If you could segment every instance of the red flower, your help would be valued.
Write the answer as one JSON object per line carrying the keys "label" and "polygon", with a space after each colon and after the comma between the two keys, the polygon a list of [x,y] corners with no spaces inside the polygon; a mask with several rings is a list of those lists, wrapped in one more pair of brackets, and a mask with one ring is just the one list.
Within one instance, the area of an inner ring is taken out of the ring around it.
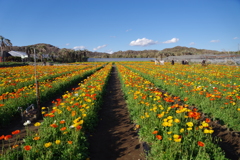
{"label": "red flower", "polygon": [[55,124],[51,124],[50,126],[54,128],[57,128],[59,126]]}
{"label": "red flower", "polygon": [[193,111],[196,112],[197,110],[197,108],[193,108]]}
{"label": "red flower", "polygon": [[56,99],[59,104],[61,101],[61,99]]}
{"label": "red flower", "polygon": [[194,116],[194,112],[190,111],[189,113],[188,111],[188,117],[193,118]]}
{"label": "red flower", "polygon": [[0,138],[0,140],[3,140],[5,136],[3,134]]}
{"label": "red flower", "polygon": [[7,135],[3,138],[6,140],[9,140],[7,139],[12,138],[12,135]]}
{"label": "red flower", "polygon": [[211,121],[211,119],[207,118],[205,119],[206,123],[212,122]]}
{"label": "red flower", "polygon": [[20,132],[20,130],[16,130],[12,132],[12,135],[19,134]]}
{"label": "red flower", "polygon": [[198,140],[198,144],[200,147],[204,147],[205,145],[203,142],[199,141]]}
{"label": "red flower", "polygon": [[65,122],[65,120],[61,120],[60,123],[60,124],[64,124]]}
{"label": "red flower", "polygon": [[67,129],[66,127],[63,127],[59,130],[63,131]]}
{"label": "red flower", "polygon": [[25,146],[24,145],[24,149],[27,151],[31,150],[32,147],[29,145]]}
{"label": "red flower", "polygon": [[158,140],[162,140],[162,136],[160,135],[156,135],[156,137]]}
{"label": "red flower", "polygon": [[82,126],[78,125],[76,128],[76,130],[81,130],[82,128]]}
{"label": "red flower", "polygon": [[153,131],[152,134],[157,134],[159,132],[157,131]]}

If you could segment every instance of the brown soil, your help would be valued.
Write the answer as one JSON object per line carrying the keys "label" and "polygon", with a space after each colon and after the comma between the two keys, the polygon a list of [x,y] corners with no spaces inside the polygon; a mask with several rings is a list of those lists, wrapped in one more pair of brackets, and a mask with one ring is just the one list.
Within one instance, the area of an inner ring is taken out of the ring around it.
{"label": "brown soil", "polygon": [[104,97],[104,101],[101,109],[99,113],[99,118],[100,120],[95,132],[91,135],[89,139],[90,145],[90,159],[93,160],[141,160],[145,159],[144,156],[144,152],[142,144],[139,141],[137,133],[134,129],[134,125],[131,123],[123,94],[121,90],[121,86],[116,70],[115,66],[114,66],[106,89],[106,93]]}
{"label": "brown soil", "polygon": [[[90,160],[144,160],[145,158],[144,150],[146,146],[139,141],[138,136],[134,128],[134,124],[131,123],[123,94],[121,90],[121,86],[117,74],[116,69],[114,66],[106,89],[106,93],[104,96],[104,100],[102,108],[99,112],[99,123],[94,133],[89,136],[90,148]],[[219,143],[222,149],[226,152],[227,158],[234,160],[240,160],[240,132],[236,132],[232,131],[225,127],[221,125],[217,122],[211,122],[211,126],[213,127],[214,131],[213,135],[222,139]],[[20,116],[17,116],[9,126],[0,128],[0,135],[7,135],[16,130],[21,130],[20,134],[9,140],[4,146],[3,150],[7,149],[9,145],[13,146],[17,136],[19,140],[19,144],[22,143],[22,139],[26,136],[26,129],[23,125],[23,123]],[[28,130],[35,131],[39,128],[32,126],[34,122],[28,126]],[[51,106],[51,102],[41,105],[47,107]],[[2,144],[0,142],[0,153],[1,155]],[[60,94],[55,96],[58,98]]]}
{"label": "brown soil", "polygon": [[212,122],[209,124],[213,127],[214,131],[213,135],[214,137],[218,137],[222,140],[217,144],[226,152],[226,157],[233,160],[240,160],[240,132],[232,131],[227,128],[226,127],[219,124],[218,121],[214,121],[216,122]]}

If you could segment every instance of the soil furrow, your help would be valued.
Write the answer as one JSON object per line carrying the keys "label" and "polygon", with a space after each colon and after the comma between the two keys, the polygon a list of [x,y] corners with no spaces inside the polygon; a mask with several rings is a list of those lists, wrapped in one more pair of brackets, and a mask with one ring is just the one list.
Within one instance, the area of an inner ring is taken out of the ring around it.
{"label": "soil furrow", "polygon": [[145,159],[144,152],[142,145],[139,140],[136,132],[134,129],[134,124],[131,123],[123,93],[121,89],[121,85],[118,77],[116,68],[114,65],[113,67],[106,90],[106,93],[103,100],[103,104],[101,109],[99,112],[99,123],[94,133],[93,132],[89,139],[90,145],[90,159],[93,160],[141,160]]}

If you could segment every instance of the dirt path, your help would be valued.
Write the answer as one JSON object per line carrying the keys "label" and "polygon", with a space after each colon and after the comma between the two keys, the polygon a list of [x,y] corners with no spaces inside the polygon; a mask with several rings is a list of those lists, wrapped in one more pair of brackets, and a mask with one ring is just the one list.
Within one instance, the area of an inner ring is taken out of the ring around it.
{"label": "dirt path", "polygon": [[112,70],[108,85],[106,90],[107,90],[105,97],[104,95],[104,100],[102,108],[99,113],[99,118],[100,120],[95,132],[90,137],[90,159],[93,160],[144,160],[144,154],[142,145],[139,141],[137,133],[134,129],[134,125],[131,123],[123,94],[121,90],[121,85],[117,73],[116,68],[114,65]]}

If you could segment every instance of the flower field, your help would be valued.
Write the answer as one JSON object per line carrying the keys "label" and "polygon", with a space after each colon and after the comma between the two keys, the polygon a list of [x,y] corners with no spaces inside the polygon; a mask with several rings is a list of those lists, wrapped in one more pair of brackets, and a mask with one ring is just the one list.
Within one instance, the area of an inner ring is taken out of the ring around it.
{"label": "flower field", "polygon": [[[172,96],[169,92],[160,92],[154,84],[137,73],[119,64],[118,68],[125,94],[127,98],[128,107],[131,115],[136,124],[136,128],[139,129],[139,134],[143,141],[146,141],[150,146],[149,159],[222,159],[226,159],[222,150],[214,143],[215,139],[210,135],[215,131],[210,127],[209,123],[212,119],[206,118],[200,122],[197,120],[201,117],[201,113],[195,108],[190,109],[187,104],[181,103],[181,97],[177,96]],[[142,70],[144,67],[138,70]]]}
{"label": "flower field", "polygon": [[[8,68],[2,69],[1,76],[1,85],[0,106],[0,115],[1,117],[0,122],[0,126],[7,125],[13,116],[15,116],[18,112],[20,116],[18,109],[17,111],[18,107],[22,107],[24,111],[25,108],[31,104],[36,104],[36,89],[34,73],[34,66],[29,66],[25,67],[20,67]],[[79,81],[96,70],[97,68],[94,66],[87,67],[85,66],[54,66],[56,67],[48,66],[38,66],[38,72],[37,76],[39,85],[40,95],[41,101],[45,101],[50,100],[51,96],[65,89],[70,86],[77,81]],[[97,66],[100,67],[101,65]]]}
{"label": "flower field", "polygon": [[[101,99],[104,89],[106,82],[107,82],[109,73],[110,73],[111,65],[108,65],[98,71],[97,71],[92,75],[82,81],[77,88],[73,88],[73,92],[67,92],[60,98],[51,102],[54,104],[52,110],[46,107],[42,107],[42,112],[44,119],[43,123],[37,122],[33,126],[39,127],[38,132],[33,134],[34,133],[27,133],[28,136],[24,139],[25,143],[21,145],[16,142],[16,145],[9,147],[13,148],[3,155],[2,155],[1,159],[30,159],[28,160],[37,159],[86,159],[88,155],[87,148],[86,136],[86,132],[90,130],[94,127],[95,122],[97,121],[96,116],[99,107],[101,103]],[[0,140],[6,140],[2,142],[7,144],[7,140],[17,135],[20,131],[19,130],[12,132],[12,135],[1,135]],[[32,122],[28,121],[24,123],[26,127]]]}
{"label": "flower field", "polygon": [[[209,159],[223,160],[228,159],[229,155],[218,145],[223,140],[218,137],[214,136],[216,130],[213,125],[218,124],[236,132],[240,130],[239,121],[240,123],[240,69],[235,66],[209,65],[204,67],[197,64],[185,65],[165,63],[165,65],[156,65],[152,62],[115,62],[118,72],[130,116],[135,125],[135,130],[138,134],[141,141],[147,144],[145,148],[147,160],[174,160],[178,159],[185,160],[192,160],[190,159],[203,160]],[[89,150],[88,137],[90,132],[95,129],[98,119],[98,111],[101,105],[105,90],[112,67],[111,63],[107,65],[95,62],[84,65],[54,66],[38,66],[39,89],[40,93],[41,101],[51,101],[53,106],[51,107],[42,106],[42,111],[43,121],[34,123],[34,127],[38,128],[37,132],[28,131],[28,126],[33,122],[29,121],[25,121],[24,125],[27,132],[23,142],[17,137],[22,130],[14,130],[10,135],[2,135],[0,132],[0,142],[3,144],[9,144],[7,151],[0,156],[0,159],[22,159],[26,160],[39,159],[83,159],[81,160],[90,159]],[[36,90],[33,66],[23,67],[7,68],[0,70],[0,83],[1,87],[0,104],[0,126],[7,125],[16,114],[19,114],[18,107],[26,108],[30,104],[35,103],[36,99]],[[53,99],[53,95],[68,89],[73,84],[79,83],[77,87],[64,93],[61,98]],[[13,145],[8,142],[15,137],[16,142]]]}
{"label": "flower field", "polygon": [[131,65],[127,66],[130,67],[139,73],[147,79],[152,82],[158,87],[166,90],[173,95],[179,96],[187,102],[185,103],[189,105],[194,104],[199,109],[213,119],[221,121],[222,125],[226,125],[234,130],[240,131],[240,126],[238,125],[240,122],[240,80],[240,68],[233,66],[227,66],[213,65],[206,67],[202,67],[198,64],[189,66],[183,65],[178,65],[172,66],[169,64],[164,66],[146,65]]}

